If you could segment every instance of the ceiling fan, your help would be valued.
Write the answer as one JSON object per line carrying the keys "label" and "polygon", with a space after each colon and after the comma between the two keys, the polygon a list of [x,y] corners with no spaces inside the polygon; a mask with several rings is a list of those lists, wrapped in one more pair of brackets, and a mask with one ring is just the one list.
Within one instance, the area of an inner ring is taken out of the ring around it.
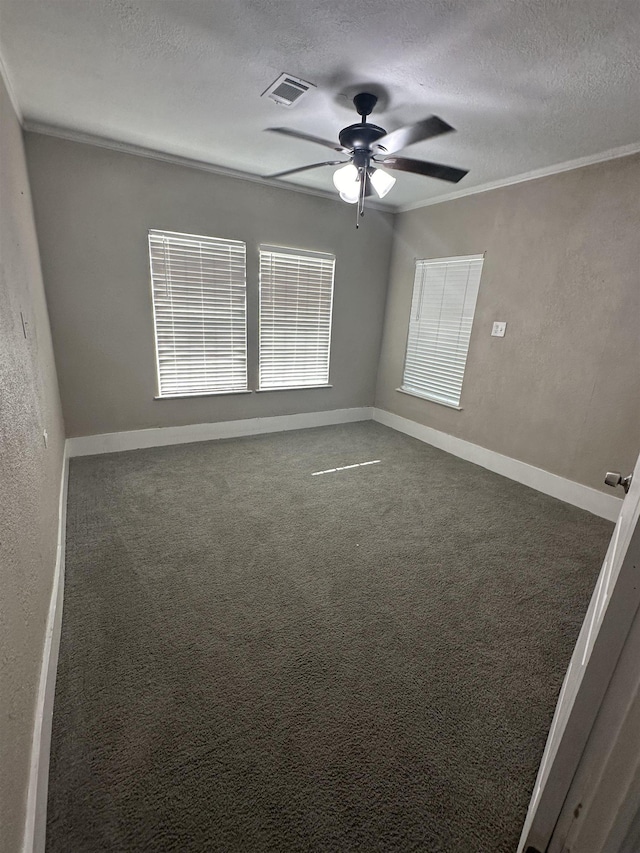
{"label": "ceiling fan", "polygon": [[467,170],[425,161],[395,156],[396,152],[410,145],[455,130],[435,115],[390,132],[376,125],[367,123],[367,116],[371,114],[378,99],[375,95],[364,92],[356,95],[352,100],[362,121],[344,128],[339,132],[339,144],[288,128],[278,127],[266,129],[271,132],[319,144],[350,157],[346,160],[332,160],[288,170],[267,176],[269,178],[280,178],[319,167],[342,165],[333,175],[333,182],[345,202],[357,204],[356,227],[359,219],[363,214],[365,197],[372,194],[372,188],[380,198],[384,197],[395,184],[396,179],[382,168],[412,173],[456,183],[467,174]]}

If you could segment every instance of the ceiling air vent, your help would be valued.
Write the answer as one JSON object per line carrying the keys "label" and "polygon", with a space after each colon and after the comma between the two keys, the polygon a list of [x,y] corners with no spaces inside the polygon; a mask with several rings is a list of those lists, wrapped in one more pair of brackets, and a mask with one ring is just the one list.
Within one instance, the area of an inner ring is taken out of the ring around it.
{"label": "ceiling air vent", "polygon": [[263,92],[262,96],[267,96],[282,106],[291,107],[299,101],[311,88],[315,88],[315,85],[304,80],[282,73],[280,77]]}

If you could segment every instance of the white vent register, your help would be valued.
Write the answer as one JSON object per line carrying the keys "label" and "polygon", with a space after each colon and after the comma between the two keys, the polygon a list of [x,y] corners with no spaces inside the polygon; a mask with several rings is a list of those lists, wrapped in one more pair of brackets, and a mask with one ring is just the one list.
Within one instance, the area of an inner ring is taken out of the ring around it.
{"label": "white vent register", "polygon": [[267,96],[281,106],[291,107],[295,104],[316,85],[284,73],[262,93],[262,96]]}

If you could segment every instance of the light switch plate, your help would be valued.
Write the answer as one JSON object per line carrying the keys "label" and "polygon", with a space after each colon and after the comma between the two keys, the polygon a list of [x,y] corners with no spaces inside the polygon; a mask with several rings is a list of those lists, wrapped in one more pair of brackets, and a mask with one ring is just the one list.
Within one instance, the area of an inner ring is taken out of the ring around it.
{"label": "light switch plate", "polygon": [[505,336],[506,328],[506,322],[502,321],[494,321],[491,334],[492,336],[503,337]]}

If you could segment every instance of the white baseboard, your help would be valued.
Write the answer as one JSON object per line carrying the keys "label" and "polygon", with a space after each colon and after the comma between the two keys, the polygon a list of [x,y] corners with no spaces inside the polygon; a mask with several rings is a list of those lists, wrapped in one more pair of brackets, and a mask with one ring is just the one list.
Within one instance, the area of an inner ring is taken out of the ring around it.
{"label": "white baseboard", "polygon": [[70,457],[100,454],[113,452],[252,435],[368,420],[372,419],[372,407],[367,407],[354,408],[221,422],[128,431],[70,438],[67,440]]}
{"label": "white baseboard", "polygon": [[212,423],[138,430],[78,437],[67,439],[68,456],[72,457],[245,436],[373,419],[383,424],[445,451],[554,497],[612,521],[616,521],[622,502],[620,498],[572,481],[531,465],[375,407],[354,408]]}
{"label": "white baseboard", "polygon": [[59,500],[56,560],[45,634],[40,676],[35,713],[24,832],[22,853],[44,853],[46,834],[46,818],[49,764],[53,709],[61,627],[64,583],[66,516],[68,480],[68,445],[65,441]]}
{"label": "white baseboard", "polygon": [[575,482],[523,462],[426,426],[379,408],[373,408],[373,420],[418,439],[433,446],[568,503],[611,521],[616,521],[622,502],[621,498]]}

